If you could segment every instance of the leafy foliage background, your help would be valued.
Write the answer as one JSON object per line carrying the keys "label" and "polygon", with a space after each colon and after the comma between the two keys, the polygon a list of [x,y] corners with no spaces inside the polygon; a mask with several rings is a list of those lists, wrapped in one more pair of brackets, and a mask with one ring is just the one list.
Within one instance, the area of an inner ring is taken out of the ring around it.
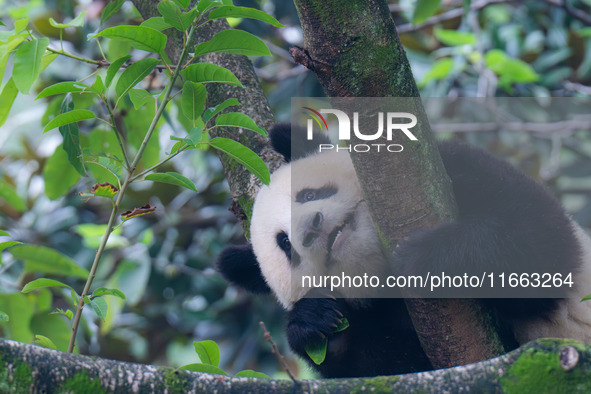
{"label": "leafy foliage background", "polygon": [[[158,207],[156,213],[129,220],[113,238],[97,275],[97,286],[122,289],[128,297],[125,303],[110,296],[108,317],[102,321],[87,307],[78,344],[80,352],[122,360],[178,366],[198,361],[192,341],[215,340],[221,348],[220,366],[229,371],[253,369],[273,375],[279,368],[257,324],[263,319],[284,354],[290,354],[282,331],[282,313],[271,297],[252,297],[226,285],[214,268],[215,257],[226,244],[245,241],[229,209],[230,197],[217,156],[207,151],[190,151],[168,162],[164,170],[177,171],[193,181],[199,192],[154,182],[135,183],[123,202],[131,208],[149,203]],[[442,17],[467,3],[403,0],[389,3],[423,97],[504,96],[589,96],[591,91],[591,26],[560,3],[549,1],[472,1],[473,11],[448,19]],[[89,164],[89,177],[79,178],[61,148],[62,139],[57,131],[42,133],[43,127],[59,110],[61,98],[33,99],[45,87],[56,82],[84,78],[96,70],[93,66],[60,56],[41,75],[41,82],[34,85],[29,96],[19,94],[0,132],[0,228],[10,233],[10,240],[54,248],[86,268],[91,264],[102,227],[108,220],[109,203],[100,199],[85,200],[78,193],[88,191],[95,182],[105,182],[105,171]],[[458,135],[507,159],[550,187],[583,226],[591,226],[591,143],[588,132],[546,134],[521,132],[474,132]],[[289,121],[290,97],[324,95],[314,76],[301,66],[294,66],[287,51],[290,45],[302,45],[296,12],[292,1],[238,1],[234,4],[264,9],[287,26],[279,30],[253,20],[234,21],[239,27],[267,40],[274,57],[252,58],[278,121]],[[0,323],[3,336],[30,343],[36,334],[50,337],[60,349],[67,346],[69,327],[63,316],[46,314],[68,304],[68,291],[45,290],[21,295],[22,286],[40,275],[33,270],[27,270],[22,260],[4,250],[0,255],[0,307],[11,319]],[[63,36],[65,49],[88,58],[101,58],[97,45],[86,37],[99,29],[104,1],[0,1],[0,19],[8,26],[26,14],[34,31],[51,39],[50,47],[59,48],[60,33],[47,20],[66,21],[87,10],[86,23],[82,28],[67,28]],[[189,127],[176,108],[171,106],[142,162],[145,169],[171,151],[170,136],[178,136]],[[82,138],[99,152],[118,143],[91,123],[81,123]],[[147,129],[148,109],[136,110],[127,102],[128,110],[119,120],[132,134]],[[140,24],[141,18],[128,1],[105,25]],[[103,49],[110,62],[128,53],[139,55],[129,46],[112,40]],[[568,2],[587,16],[591,11],[591,0]],[[303,376],[310,373],[290,355],[291,366]],[[85,108],[85,95],[74,96],[74,108]],[[157,74],[144,81],[145,86],[162,84]],[[64,281],[81,288],[82,280],[71,277]],[[435,15],[441,22],[430,25]],[[2,82],[7,83],[8,70]]]}

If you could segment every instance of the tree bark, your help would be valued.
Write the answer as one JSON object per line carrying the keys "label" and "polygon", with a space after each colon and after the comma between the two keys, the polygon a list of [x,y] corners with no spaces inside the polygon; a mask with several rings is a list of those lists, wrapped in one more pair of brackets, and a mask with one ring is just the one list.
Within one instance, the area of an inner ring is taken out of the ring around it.
{"label": "tree bark", "polygon": [[229,393],[347,393],[364,391],[371,392],[456,392],[468,390],[474,392],[591,392],[591,347],[572,340],[556,339],[546,339],[534,341],[500,357],[480,363],[429,372],[386,377],[314,380],[299,381],[252,378],[236,378],[147,365],[92,358],[87,356],[61,352],[23,343],[0,339],[0,390],[4,393],[23,393],[83,392],[96,393],[202,393],[206,392]]}
{"label": "tree bark", "polygon": [[[326,93],[337,104],[339,97],[415,97],[402,102],[406,109],[417,116],[419,122],[413,130],[420,143],[408,144],[408,140],[378,141],[385,143],[404,143],[404,154],[372,153],[352,154],[352,159],[373,218],[385,247],[390,250],[412,230],[430,227],[444,220],[454,219],[456,209],[450,182],[444,169],[420,101],[417,87],[386,2],[382,0],[359,1],[355,0],[295,0],[302,26],[304,38],[304,48],[295,47],[290,51],[295,61],[315,72]],[[504,348],[484,309],[476,300],[424,299],[406,299],[407,306],[423,347],[435,368],[451,367],[490,358],[503,353]]]}

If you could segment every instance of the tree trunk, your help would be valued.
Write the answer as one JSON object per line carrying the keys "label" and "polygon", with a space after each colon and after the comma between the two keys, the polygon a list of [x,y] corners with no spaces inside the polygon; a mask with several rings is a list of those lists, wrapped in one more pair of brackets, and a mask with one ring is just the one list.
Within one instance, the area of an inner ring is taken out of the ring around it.
{"label": "tree trunk", "polygon": [[161,367],[94,358],[82,355],[61,352],[23,343],[0,339],[0,390],[4,393],[51,393],[55,392],[100,393],[203,393],[207,392],[228,393],[348,393],[365,391],[370,392],[457,392],[468,390],[475,392],[591,392],[591,347],[572,340],[548,339],[531,342],[514,351],[497,358],[479,363],[433,372],[369,378],[334,379],[298,381],[255,378],[237,378],[180,370],[169,367]]}
{"label": "tree trunk", "polygon": [[[407,59],[385,0],[359,1],[355,0],[295,0],[302,26],[304,38],[304,48],[295,47],[290,51],[296,62],[304,65],[315,72],[327,95],[333,98],[344,97],[414,97],[403,102],[408,111],[416,115],[419,122],[413,131],[420,143],[405,145],[404,154],[372,153],[352,154],[352,159],[373,218],[385,247],[390,251],[409,231],[432,226],[444,220],[453,219],[456,210],[450,182],[444,169],[420,101],[418,91]],[[407,306],[423,347],[435,368],[450,367],[490,358],[503,353],[504,349],[495,330],[491,328],[487,313],[476,300],[426,299],[406,299]],[[396,143],[400,140],[380,142]]]}

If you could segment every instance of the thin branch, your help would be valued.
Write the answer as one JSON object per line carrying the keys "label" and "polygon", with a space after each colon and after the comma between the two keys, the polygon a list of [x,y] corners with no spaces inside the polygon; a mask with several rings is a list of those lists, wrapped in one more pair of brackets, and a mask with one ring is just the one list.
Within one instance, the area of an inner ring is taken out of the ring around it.
{"label": "thin branch", "polygon": [[283,355],[281,355],[277,346],[273,340],[271,335],[266,328],[265,324],[262,321],[259,323],[264,333],[264,338],[271,344],[272,348],[272,352],[276,355],[277,359],[286,372],[290,378],[296,385],[300,385],[300,382],[295,378],[288,365]]}
{"label": "thin branch", "polygon": [[111,119],[112,127],[114,131],[124,158],[126,168],[128,169],[130,168],[130,164],[124,144],[123,145],[122,134],[117,126],[112,108],[111,107],[107,98],[105,97],[103,101]]}
{"label": "thin branch", "polygon": [[[464,16],[464,8],[460,7],[442,13],[429,18],[425,21],[419,24],[408,23],[397,26],[397,30],[399,34],[409,33],[444,22],[450,20]],[[516,0],[481,0],[471,4],[470,10],[477,11],[489,5],[501,3],[509,3]]]}

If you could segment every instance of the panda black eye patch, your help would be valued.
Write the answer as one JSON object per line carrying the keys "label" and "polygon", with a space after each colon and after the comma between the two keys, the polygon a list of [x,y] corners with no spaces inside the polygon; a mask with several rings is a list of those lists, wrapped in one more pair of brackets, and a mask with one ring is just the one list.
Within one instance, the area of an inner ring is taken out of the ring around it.
{"label": "panda black eye patch", "polygon": [[304,203],[319,200],[326,199],[336,194],[338,191],[337,187],[333,185],[327,185],[320,188],[308,188],[300,190],[296,195],[295,201],[299,203]]}
{"label": "panda black eye patch", "polygon": [[287,256],[287,257],[291,259],[291,243],[288,236],[285,232],[281,232],[277,234],[276,239],[277,244],[284,252]]}

